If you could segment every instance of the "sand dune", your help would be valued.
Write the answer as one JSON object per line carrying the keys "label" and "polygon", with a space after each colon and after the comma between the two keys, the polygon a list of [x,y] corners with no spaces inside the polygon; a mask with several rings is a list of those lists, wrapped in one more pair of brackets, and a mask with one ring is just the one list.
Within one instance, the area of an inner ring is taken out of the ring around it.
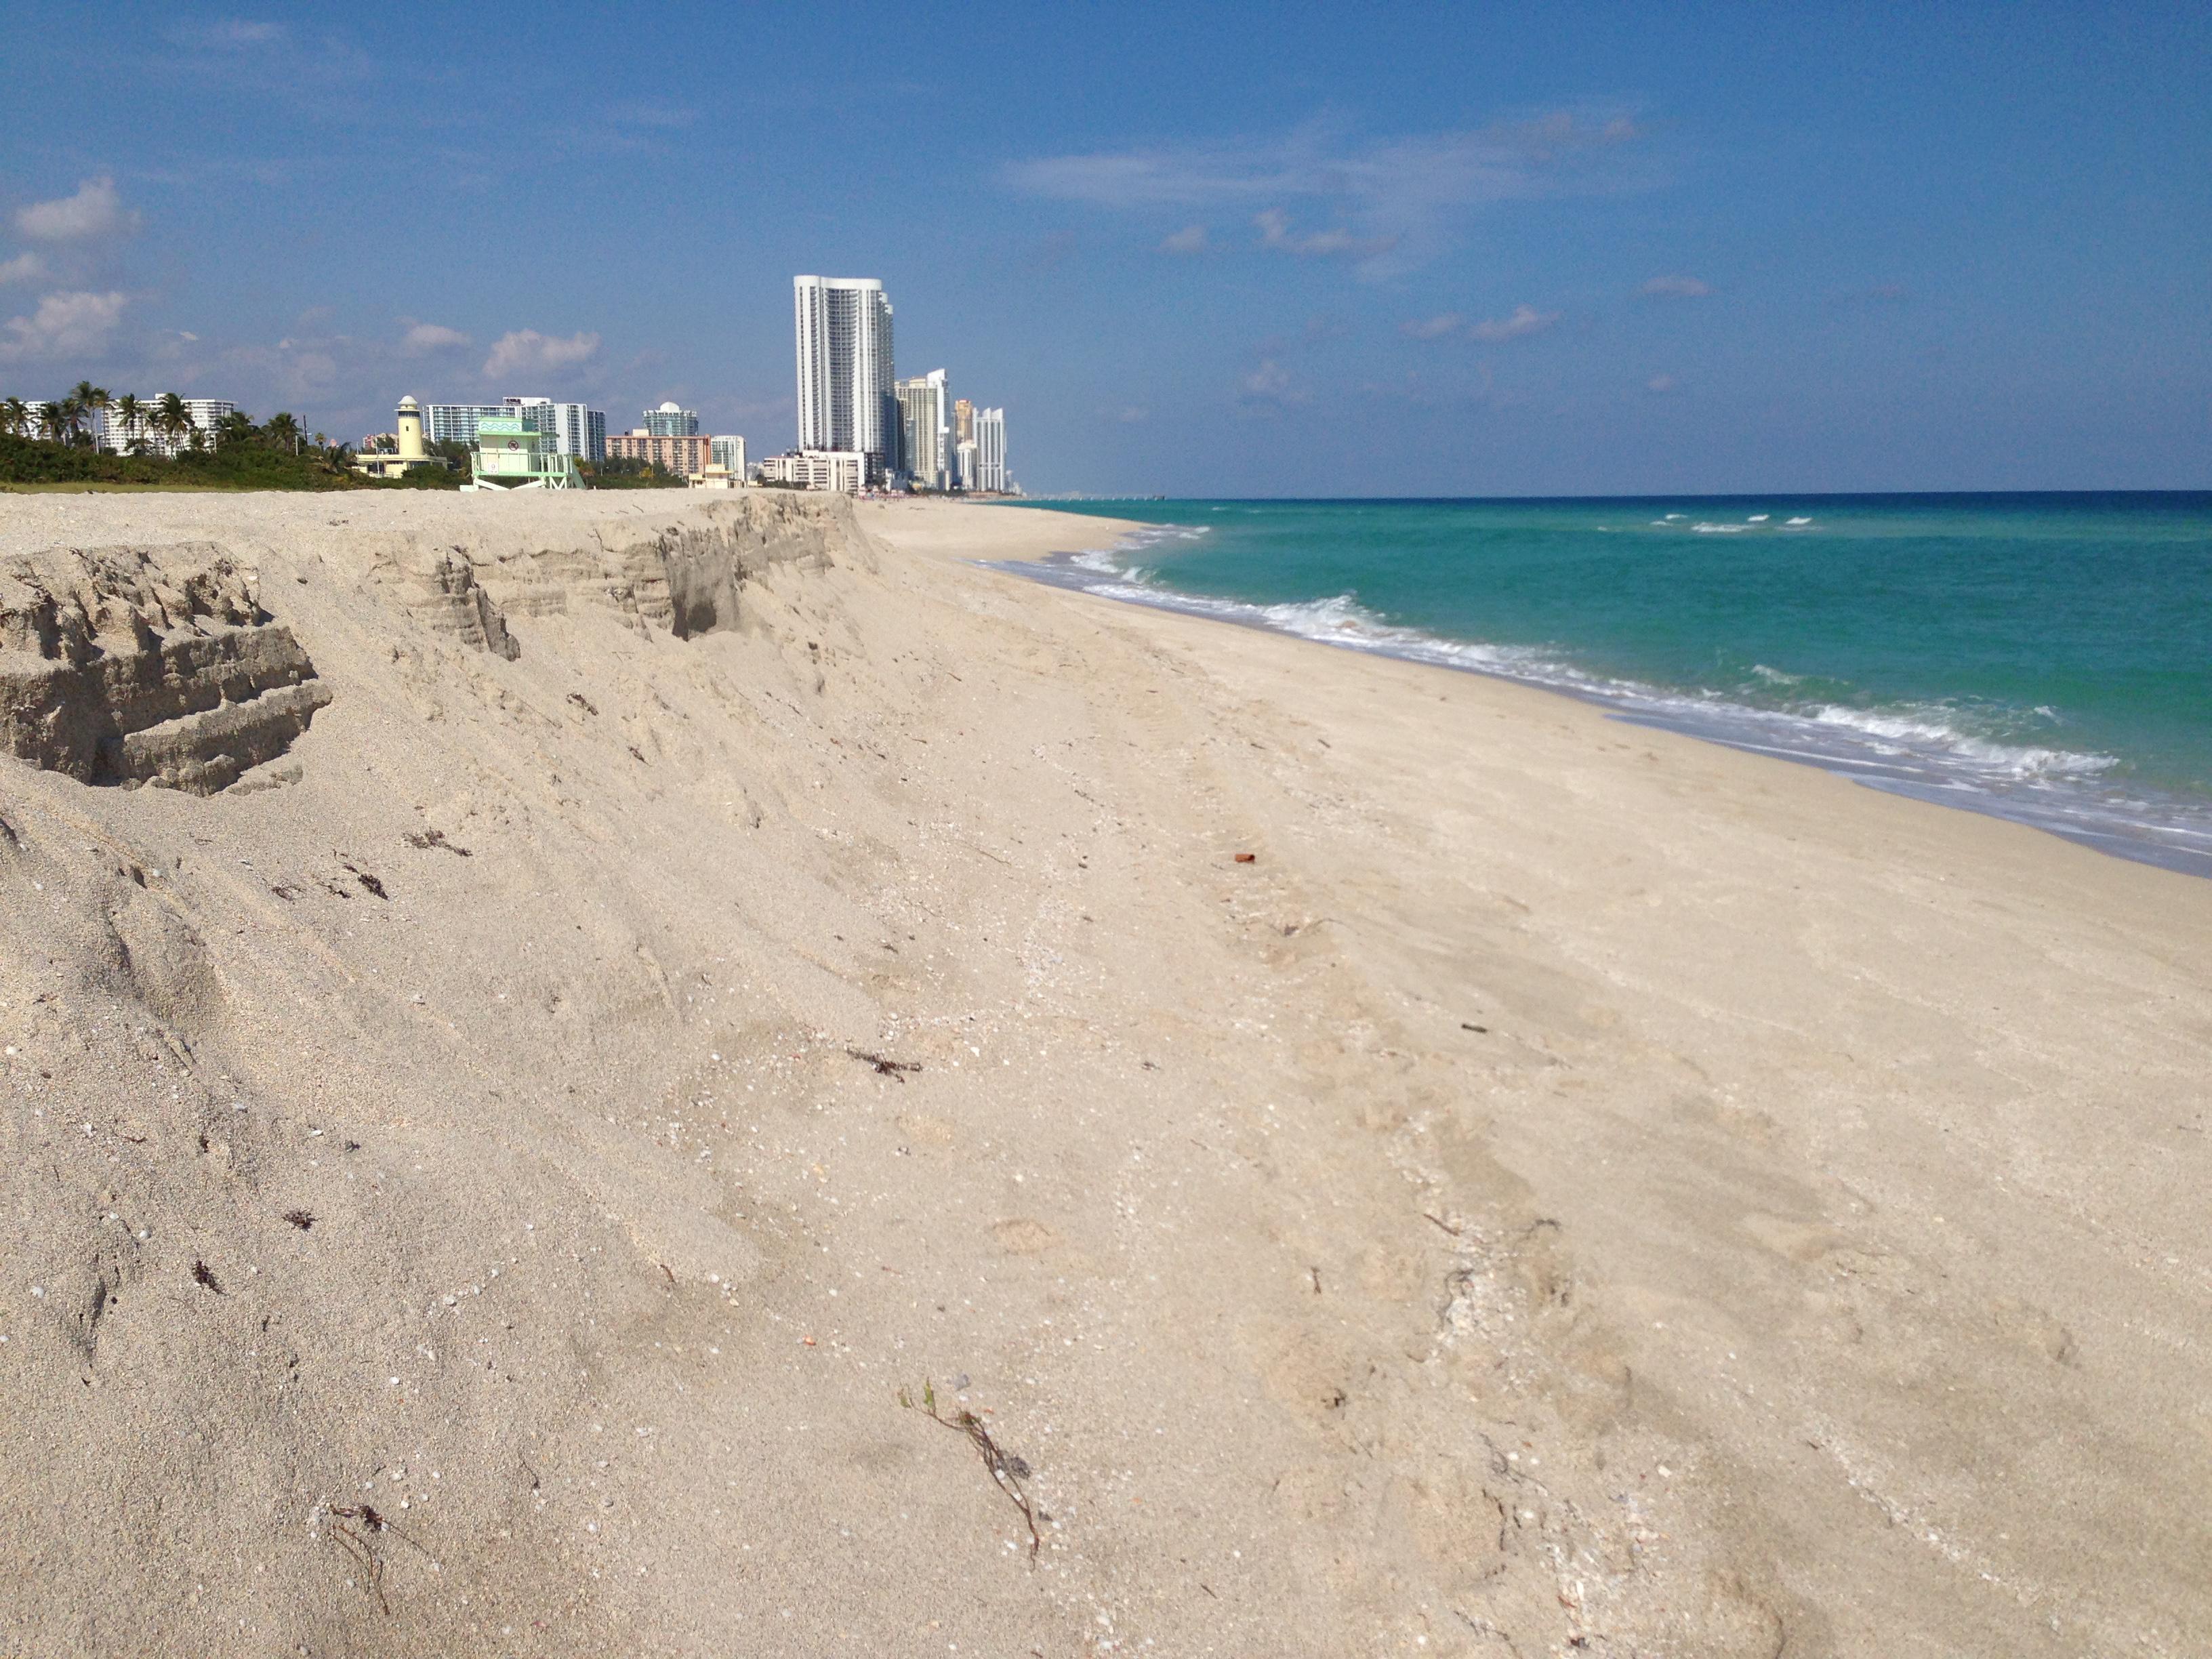
{"label": "sand dune", "polygon": [[2212,1415],[2202,1382],[2212,1329],[2212,886],[1759,758],[1626,726],[1543,693],[1088,599],[965,566],[1110,537],[1109,521],[934,503],[863,507],[763,492],[738,498],[33,497],[0,507],[0,1650],[34,1654],[2192,1654],[2212,1641]]}

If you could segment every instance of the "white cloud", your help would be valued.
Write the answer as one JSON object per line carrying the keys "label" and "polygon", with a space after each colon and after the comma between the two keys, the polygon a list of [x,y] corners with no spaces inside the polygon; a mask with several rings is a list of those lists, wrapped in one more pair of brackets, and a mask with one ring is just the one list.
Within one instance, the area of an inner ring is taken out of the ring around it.
{"label": "white cloud", "polygon": [[33,316],[12,318],[0,331],[0,358],[14,361],[94,356],[102,350],[129,301],[123,293],[59,292],[42,296]]}
{"label": "white cloud", "polygon": [[1641,135],[1626,114],[1607,109],[1575,108],[1477,129],[1377,139],[1359,139],[1333,122],[1312,122],[1280,137],[1047,157],[1011,165],[1004,175],[1013,187],[1030,193],[1120,210],[1244,205],[1255,210],[1303,199],[1324,201],[1351,228],[1324,232],[1302,252],[1348,252],[1362,258],[1370,275],[1408,266],[1439,250],[1450,221],[1474,208],[1497,202],[1637,188],[1656,181],[1653,164],[1633,149]]}
{"label": "white cloud", "polygon": [[183,44],[213,49],[237,51],[269,45],[283,38],[286,32],[281,22],[228,18],[201,26],[181,26],[172,32],[172,38]]}
{"label": "white cloud", "polygon": [[1252,372],[1240,378],[1239,401],[1248,406],[1276,409],[1310,403],[1311,393],[1297,384],[1291,374],[1273,358],[1263,359]]}
{"label": "white cloud", "polygon": [[1486,341],[1498,342],[1521,337],[1547,330],[1560,321],[1561,313],[1540,313],[1525,303],[1519,306],[1506,318],[1486,319],[1474,325],[1471,331],[1474,337]]}
{"label": "white cloud", "polygon": [[1446,313],[1422,320],[1407,321],[1401,325],[1401,332],[1413,338],[1423,340],[1437,339],[1460,329],[1465,320],[1458,313]]}
{"label": "white cloud", "polygon": [[1674,274],[1654,277],[1643,284],[1640,292],[1648,296],[1692,298],[1706,297],[1713,292],[1711,286],[1701,280],[1685,275]]}
{"label": "white cloud", "polygon": [[1177,254],[1193,254],[1206,251],[1210,246],[1207,229],[1203,224],[1194,223],[1165,237],[1158,245],[1160,251]]}
{"label": "white cloud", "polygon": [[1331,257],[1350,255],[1364,258],[1388,251],[1395,242],[1396,237],[1362,239],[1340,228],[1322,232],[1292,234],[1288,215],[1279,209],[1267,209],[1255,216],[1254,222],[1261,233],[1261,246],[1307,257]]}
{"label": "white cloud", "polygon": [[567,337],[547,337],[534,330],[511,331],[495,342],[483,368],[483,377],[495,380],[531,371],[545,371],[585,362],[597,353],[602,339],[599,334],[580,332]]}
{"label": "white cloud", "polygon": [[455,329],[434,324],[415,323],[407,328],[403,338],[403,347],[409,356],[420,356],[440,350],[465,347],[471,343],[471,337]]}
{"label": "white cloud", "polygon": [[1676,387],[1677,383],[1673,376],[1662,374],[1653,377],[1645,383],[1647,391],[1656,394],[1664,394],[1673,392]]}
{"label": "white cloud", "polygon": [[14,258],[0,263],[0,284],[34,281],[44,276],[46,269],[44,260],[35,252],[26,252]]}
{"label": "white cloud", "polygon": [[112,178],[106,175],[84,181],[73,196],[52,201],[33,204],[19,210],[15,219],[21,234],[34,240],[59,242],[82,240],[135,228],[137,216],[123,209]]}

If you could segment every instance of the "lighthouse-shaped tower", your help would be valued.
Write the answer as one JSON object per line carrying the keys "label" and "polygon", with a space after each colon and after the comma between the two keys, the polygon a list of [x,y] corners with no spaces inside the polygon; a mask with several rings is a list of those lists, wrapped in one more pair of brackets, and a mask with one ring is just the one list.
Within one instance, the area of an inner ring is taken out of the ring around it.
{"label": "lighthouse-shaped tower", "polygon": [[400,399],[396,410],[397,454],[403,461],[426,458],[426,450],[422,419],[418,404],[413,396],[406,395]]}
{"label": "lighthouse-shaped tower", "polygon": [[418,469],[450,467],[451,464],[445,457],[428,453],[422,413],[416,398],[410,395],[400,398],[395,412],[396,445],[392,451],[382,450],[379,439],[366,440],[364,450],[353,459],[353,470],[373,478],[403,479]]}

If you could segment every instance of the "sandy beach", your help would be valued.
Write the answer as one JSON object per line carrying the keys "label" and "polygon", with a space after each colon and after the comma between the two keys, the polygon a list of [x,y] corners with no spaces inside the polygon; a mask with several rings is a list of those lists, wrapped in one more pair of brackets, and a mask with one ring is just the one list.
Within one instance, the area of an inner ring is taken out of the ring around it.
{"label": "sandy beach", "polygon": [[413,1655],[2190,1656],[2211,1648],[2212,884],[1781,763],[1625,724],[1551,693],[1061,592],[973,564],[1104,544],[1114,521],[1010,507],[625,495],[0,497],[0,1653]]}

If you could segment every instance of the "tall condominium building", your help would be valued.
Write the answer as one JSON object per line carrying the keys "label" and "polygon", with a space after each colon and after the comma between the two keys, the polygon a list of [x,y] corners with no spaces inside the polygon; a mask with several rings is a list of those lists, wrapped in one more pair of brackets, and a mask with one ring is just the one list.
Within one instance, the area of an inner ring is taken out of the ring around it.
{"label": "tall condominium building", "polygon": [[504,400],[503,412],[519,416],[530,429],[555,439],[555,453],[592,463],[605,459],[606,453],[605,414],[580,403],[561,402],[544,398],[510,396]]}
{"label": "tall condominium building", "polygon": [[[136,447],[149,454],[172,457],[191,448],[191,432],[167,433],[158,424],[159,396],[141,400],[136,420],[126,422],[112,404],[94,432],[99,447],[120,453],[130,453]],[[220,422],[237,410],[230,400],[207,398],[180,399],[192,429],[199,434],[202,447],[212,449],[216,446]]]}
{"label": "tall condominium building", "polygon": [[650,435],[665,437],[685,437],[699,435],[700,430],[699,418],[696,411],[684,409],[672,401],[665,401],[656,409],[644,411],[642,430]]}
{"label": "tall condominium building", "polygon": [[956,450],[959,445],[972,442],[975,437],[973,427],[975,406],[969,398],[956,399],[953,404],[952,439]]}
{"label": "tall condominium building", "polygon": [[893,311],[879,280],[794,276],[799,448],[866,455],[869,483],[878,482],[899,467],[899,415],[894,390]]}
{"label": "tall condominium building", "polygon": [[975,411],[975,482],[972,487],[981,490],[1003,492],[1008,488],[1006,459],[1006,437],[1003,408],[979,408]]}
{"label": "tall condominium building", "polygon": [[925,375],[896,382],[896,393],[900,416],[900,467],[917,485],[939,490],[951,488],[950,409],[945,371],[939,369]]}
{"label": "tall condominium building", "polygon": [[502,416],[514,412],[504,404],[443,404],[433,403],[422,407],[425,437],[429,444],[453,443],[473,445],[477,434],[477,422],[481,418]]}
{"label": "tall condominium building", "polygon": [[722,468],[742,479],[746,471],[746,442],[742,435],[714,435],[709,441],[710,464]]}
{"label": "tall condominium building", "polygon": [[977,447],[972,439],[955,443],[954,447],[953,480],[956,487],[963,491],[977,489]]}

